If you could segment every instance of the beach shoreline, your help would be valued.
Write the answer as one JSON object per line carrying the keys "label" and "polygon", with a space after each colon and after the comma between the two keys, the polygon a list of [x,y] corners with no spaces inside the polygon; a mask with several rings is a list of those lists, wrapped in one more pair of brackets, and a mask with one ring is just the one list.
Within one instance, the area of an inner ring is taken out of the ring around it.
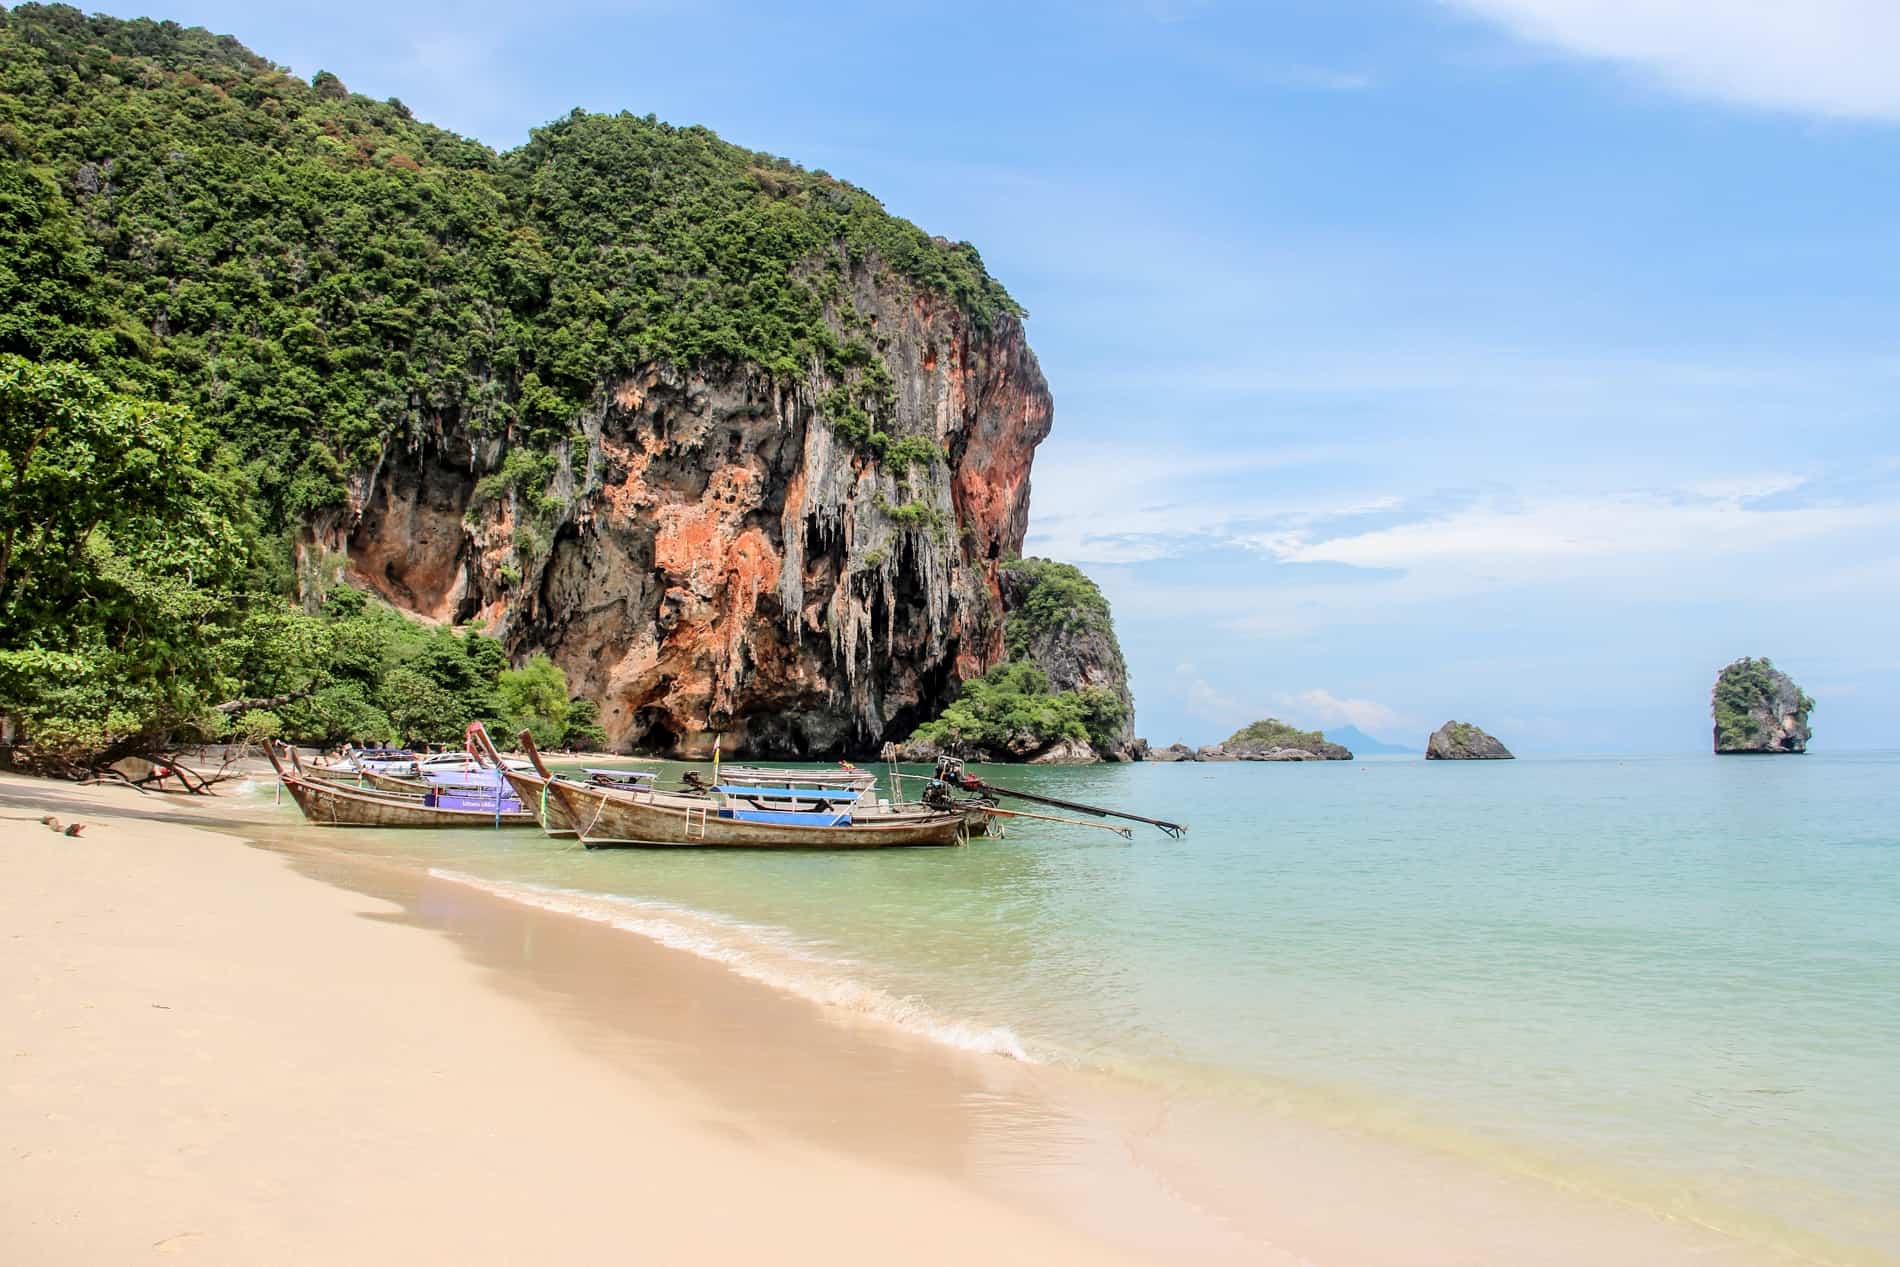
{"label": "beach shoreline", "polygon": [[[25,1142],[0,1206],[21,1261],[82,1262],[163,1246],[189,1261],[510,1260],[526,1250],[557,1260],[624,1247],[631,1228],[659,1260],[959,1261],[1428,1264],[1764,1263],[1722,1237],[1302,1122],[1223,1124],[1189,1102],[1132,1096],[1104,1079],[946,1047],[856,1013],[790,996],[619,928],[508,899],[461,878],[352,857],[335,841],[272,832],[245,797],[184,798],[0,779],[1,888],[17,954],[0,974],[17,1026],[6,1134]],[[508,1214],[498,1234],[432,1239],[455,1203]],[[43,812],[94,824],[74,841],[35,820]],[[349,1174],[366,1148],[380,1156],[374,1193]],[[352,1224],[315,1217],[339,1201],[377,1215]]]}
{"label": "beach shoreline", "polygon": [[[176,805],[110,789],[82,789],[9,778],[0,784],[0,897],[11,950],[0,970],[8,1017],[8,1091],[0,1106],[0,1132],[11,1145],[0,1200],[0,1246],[10,1262],[125,1262],[155,1254],[198,1263],[597,1261],[637,1250],[642,1261],[1127,1262],[1106,1246],[914,1168],[858,1159],[759,1128],[621,1043],[582,1044],[446,940],[413,926],[399,903],[307,879],[283,858],[201,828],[231,825],[228,805]],[[88,824],[78,839],[57,834],[36,821],[42,812]]]}

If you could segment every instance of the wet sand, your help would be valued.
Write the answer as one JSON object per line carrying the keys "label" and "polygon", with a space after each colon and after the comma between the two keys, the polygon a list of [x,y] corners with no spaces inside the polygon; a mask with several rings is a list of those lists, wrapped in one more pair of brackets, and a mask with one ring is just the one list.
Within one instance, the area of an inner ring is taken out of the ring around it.
{"label": "wet sand", "polygon": [[[10,1261],[75,1263],[165,1255],[195,1262],[566,1261],[612,1254],[660,1262],[1186,1262],[1444,1267],[1763,1262],[1720,1236],[1293,1117],[1231,1119],[1203,1104],[1133,1094],[1110,1079],[945,1048],[868,1018],[786,996],[620,930],[504,900],[452,879],[348,855],[346,834],[282,831],[241,801],[161,798],[0,778],[0,906],[9,946],[0,963],[0,1024],[9,1071],[0,1113],[7,1179],[0,1186],[0,1249]],[[34,821],[44,812],[94,824],[75,841]]]}

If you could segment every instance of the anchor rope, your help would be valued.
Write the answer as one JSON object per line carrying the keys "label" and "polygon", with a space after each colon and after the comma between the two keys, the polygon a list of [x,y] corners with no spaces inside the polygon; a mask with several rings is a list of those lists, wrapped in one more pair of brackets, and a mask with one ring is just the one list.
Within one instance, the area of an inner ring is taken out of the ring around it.
{"label": "anchor rope", "polygon": [[579,833],[579,839],[585,842],[587,836],[597,824],[599,818],[604,811],[607,801],[606,793],[598,793],[597,798],[597,805],[595,813],[586,830]]}

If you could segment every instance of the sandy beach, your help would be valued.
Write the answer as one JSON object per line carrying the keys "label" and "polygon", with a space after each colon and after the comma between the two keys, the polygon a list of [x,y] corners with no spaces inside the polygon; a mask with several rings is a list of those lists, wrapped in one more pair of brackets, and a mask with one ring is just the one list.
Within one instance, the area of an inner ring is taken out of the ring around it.
{"label": "sandy beach", "polygon": [[[0,964],[7,1071],[0,1130],[8,1145],[0,1202],[0,1255],[15,1263],[107,1263],[158,1259],[199,1263],[550,1262],[1116,1262],[1107,1248],[911,1167],[877,1164],[767,1133],[648,1062],[630,1074],[624,1044],[582,1043],[444,940],[400,921],[401,907],[302,877],[282,858],[164,818],[221,809],[7,779],[0,830],[0,913],[9,947]],[[36,821],[42,812],[88,824],[80,839],[58,835]]]}
{"label": "sandy beach", "polygon": [[[256,797],[176,798],[0,777],[0,1024],[7,1064],[0,1133],[9,1142],[0,1194],[0,1256],[17,1263],[117,1263],[151,1257],[206,1263],[597,1261],[610,1255],[648,1262],[1150,1262],[1335,1267],[1590,1267],[1613,1262],[1717,1266],[1816,1260],[1761,1256],[1694,1224],[1664,1222],[1520,1177],[1292,1117],[1234,1120],[1188,1099],[1135,1095],[1105,1079],[941,1045],[851,1010],[790,996],[612,926],[504,899],[453,876],[350,854],[346,834],[287,830]],[[87,824],[77,839],[47,829],[43,814]]]}

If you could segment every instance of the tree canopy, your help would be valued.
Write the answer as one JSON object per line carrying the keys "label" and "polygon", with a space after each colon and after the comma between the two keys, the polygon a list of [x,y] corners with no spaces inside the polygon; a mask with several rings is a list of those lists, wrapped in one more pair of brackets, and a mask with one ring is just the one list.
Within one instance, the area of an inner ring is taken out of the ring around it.
{"label": "tree canopy", "polygon": [[469,720],[520,721],[547,742],[605,743],[596,704],[570,704],[558,668],[542,659],[510,671],[503,648],[481,635],[414,626],[345,589],[318,612],[293,606],[292,541],[315,520],[346,508],[352,486],[390,447],[453,431],[500,440],[485,494],[542,497],[558,451],[617,375],[648,367],[750,366],[781,381],[826,384],[819,406],[842,438],[897,468],[936,458],[933,446],[893,432],[894,382],[847,282],[859,271],[956,305],[977,328],[1021,313],[969,245],[934,239],[849,183],[651,116],[568,114],[506,154],[417,120],[399,100],[372,101],[323,71],[307,83],[229,38],[170,22],[91,16],[62,4],[0,8],[0,716],[22,721],[42,751],[98,757],[166,735],[454,740]]}
{"label": "tree canopy", "polygon": [[321,72],[308,84],[228,38],[169,22],[88,16],[68,6],[22,4],[0,15],[0,352],[88,363],[121,391],[185,406],[234,446],[268,522],[282,529],[346,500],[346,475],[390,443],[454,423],[537,451],[562,443],[613,375],[647,365],[750,364],[791,381],[822,370],[839,383],[824,404],[846,438],[882,450],[894,397],[889,371],[844,293],[845,270],[859,264],[958,304],[978,326],[1020,311],[969,246],[934,239],[849,183],[651,116],[568,114],[506,154],[415,119],[399,101],[372,101]]}

